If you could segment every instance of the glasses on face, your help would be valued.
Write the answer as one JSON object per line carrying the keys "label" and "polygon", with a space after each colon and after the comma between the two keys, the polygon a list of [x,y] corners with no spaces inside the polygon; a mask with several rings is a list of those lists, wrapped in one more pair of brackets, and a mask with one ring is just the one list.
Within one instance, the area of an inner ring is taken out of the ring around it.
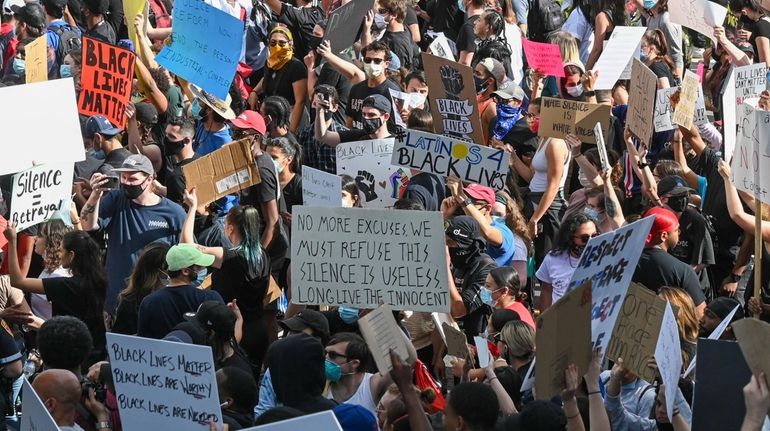
{"label": "glasses on face", "polygon": [[501,333],[499,332],[495,332],[487,335],[487,340],[493,342],[493,343],[497,343],[500,342],[501,338]]}
{"label": "glasses on face", "polygon": [[289,42],[285,40],[270,40],[270,46],[274,46],[273,47],[277,45],[281,47],[283,47],[287,46]]}
{"label": "glasses on face", "polygon": [[389,15],[390,13],[391,12],[387,9],[383,8],[379,8],[378,11],[379,14],[382,15]]}
{"label": "glasses on face", "polygon": [[590,239],[595,237],[599,235],[599,233],[595,233],[588,235],[590,234],[576,235],[573,237],[576,239],[580,239],[582,242],[587,243]]}
{"label": "glasses on face", "polygon": [[514,100],[512,99],[506,99],[499,96],[494,96],[494,100],[496,104],[501,105],[508,104]]}
{"label": "glasses on face", "polygon": [[348,357],[347,355],[342,354],[332,351],[326,351],[326,355],[330,360],[334,361],[340,358],[345,359],[349,358]]}
{"label": "glasses on face", "polygon": [[363,59],[364,63],[369,64],[373,63],[377,65],[378,65],[384,62],[386,60],[382,58],[376,58],[366,57]]}

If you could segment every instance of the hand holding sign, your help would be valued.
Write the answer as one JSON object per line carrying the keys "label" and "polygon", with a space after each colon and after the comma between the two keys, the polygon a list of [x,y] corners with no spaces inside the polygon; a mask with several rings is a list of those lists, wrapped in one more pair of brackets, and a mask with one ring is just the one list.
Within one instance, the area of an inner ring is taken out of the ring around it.
{"label": "hand holding sign", "polygon": [[8,223],[7,227],[6,228],[3,233],[5,237],[8,241],[9,243],[16,244],[15,243],[17,239],[17,234],[16,225],[12,223]]}

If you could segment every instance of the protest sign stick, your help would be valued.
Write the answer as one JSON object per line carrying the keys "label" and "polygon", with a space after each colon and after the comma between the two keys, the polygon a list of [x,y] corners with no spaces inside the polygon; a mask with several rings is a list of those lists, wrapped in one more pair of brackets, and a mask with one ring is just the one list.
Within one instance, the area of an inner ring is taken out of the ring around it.
{"label": "protest sign stick", "polygon": [[[762,264],[761,260],[763,243],[762,235],[761,204],[762,204],[758,196],[755,196],[755,210],[754,214],[755,218],[755,246],[754,279],[754,298],[762,298],[760,297],[762,282]],[[754,316],[758,319],[760,316]]]}

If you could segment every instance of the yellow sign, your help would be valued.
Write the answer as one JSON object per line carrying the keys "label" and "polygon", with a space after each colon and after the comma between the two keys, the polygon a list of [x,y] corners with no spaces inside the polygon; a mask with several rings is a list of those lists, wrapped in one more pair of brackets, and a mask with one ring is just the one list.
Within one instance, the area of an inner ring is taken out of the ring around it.
{"label": "yellow sign", "polygon": [[46,81],[48,77],[48,55],[47,36],[43,35],[25,46],[25,65],[26,83],[30,83]]}
{"label": "yellow sign", "polygon": [[[134,22],[137,15],[144,12],[148,0],[123,0],[123,5],[125,20],[128,30],[130,40],[135,44],[133,45],[138,46],[138,41]],[[147,20],[147,14],[143,17]]]}

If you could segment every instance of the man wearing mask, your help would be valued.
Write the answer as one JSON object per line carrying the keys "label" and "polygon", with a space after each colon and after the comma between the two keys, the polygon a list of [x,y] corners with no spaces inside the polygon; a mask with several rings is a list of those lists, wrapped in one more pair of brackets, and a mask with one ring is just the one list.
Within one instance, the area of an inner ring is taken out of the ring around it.
{"label": "man wearing mask", "polygon": [[105,20],[105,16],[109,13],[109,0],[84,0],[81,6],[81,12],[85,22],[86,29],[82,35],[114,45],[116,42],[116,37],[115,30],[110,23]]}
{"label": "man wearing mask", "polygon": [[[331,146],[324,145],[317,141],[314,133],[316,117],[314,116],[314,121],[303,128],[298,135],[298,141],[302,148],[303,164],[311,167],[317,169],[336,175],[336,150]],[[319,111],[319,104],[323,105],[324,111],[322,120],[326,129],[336,132],[343,130],[347,130],[337,119],[336,115],[339,111],[340,107],[339,95],[336,89],[332,85],[321,84],[316,88],[315,93],[318,97],[314,97],[311,106],[314,110]]]}
{"label": "man wearing mask", "polygon": [[317,95],[314,103],[317,107],[315,123],[315,137],[319,144],[334,147],[341,143],[372,139],[384,139],[392,136],[388,130],[388,123],[391,113],[391,102],[386,96],[375,94],[365,98],[362,103],[362,125],[361,129],[342,130],[335,132],[328,129],[328,124],[324,120],[329,104]]}
{"label": "man wearing mask", "polygon": [[125,160],[120,168],[114,170],[120,174],[120,189],[108,190],[108,177],[96,172],[91,179],[92,192],[82,210],[81,221],[83,229],[89,231],[101,229],[108,234],[106,264],[106,271],[108,275],[108,288],[104,306],[107,313],[114,314],[117,304],[118,295],[126,286],[126,281],[145,246],[155,241],[163,241],[171,244],[179,242],[179,237],[185,217],[185,211],[181,206],[155,193],[153,186],[155,172],[149,159],[143,155],[132,155]]}
{"label": "man wearing mask", "polygon": [[677,245],[679,238],[679,219],[670,209],[656,207],[649,209],[643,217],[654,216],[654,221],[647,238],[645,247],[637,264],[632,281],[639,283],[656,292],[661,287],[665,286],[682,288],[692,297],[698,317],[702,315],[706,307],[705,298],[696,274],[691,267],[668,253]]}
{"label": "man wearing mask", "polygon": [[98,159],[103,158],[104,162],[97,171],[105,175],[113,175],[113,169],[121,167],[123,163],[132,153],[123,147],[120,139],[121,129],[112,125],[108,119],[101,115],[93,115],[86,122],[84,134],[84,143],[94,151],[93,155]]}
{"label": "man wearing mask", "polygon": [[166,159],[165,196],[172,201],[181,205],[184,201],[183,197],[184,191],[188,189],[186,181],[182,167],[199,158],[192,148],[195,131],[195,125],[194,121],[188,117],[171,117],[166,125],[165,131],[164,156]]}
{"label": "man wearing mask", "polygon": [[[348,108],[347,127],[352,128],[363,129],[363,101],[369,96],[377,94],[389,100],[390,96],[389,89],[396,91],[401,91],[401,88],[394,82],[387,77],[386,71],[390,63],[391,53],[387,45],[383,42],[379,41],[375,41],[363,48],[361,54],[363,58],[366,80],[351,87]],[[390,109],[387,114],[390,115]]]}
{"label": "man wearing mask", "polygon": [[680,232],[679,241],[675,247],[670,250],[670,254],[692,267],[698,276],[704,292],[709,292],[710,283],[706,267],[715,263],[713,242],[704,217],[698,210],[689,203],[691,190],[683,178],[676,176],[670,176],[661,179],[658,183],[657,188],[658,194],[664,207],[673,211],[679,217]]}
{"label": "man wearing mask", "polygon": [[196,98],[192,103],[192,113],[195,118],[199,119],[199,123],[195,133],[195,152],[201,156],[208,154],[220,148],[225,144],[231,142],[231,132],[225,121],[234,119],[236,116],[231,107],[232,98],[228,93],[226,100],[222,100],[191,84],[190,88],[193,94]]}
{"label": "man wearing mask", "polygon": [[730,297],[719,297],[710,302],[699,322],[699,337],[709,337],[714,331],[729,316],[733,309],[738,308],[731,317],[730,321],[718,339],[723,340],[736,340],[735,335],[732,329],[732,323],[745,317],[743,308],[737,299]]}

